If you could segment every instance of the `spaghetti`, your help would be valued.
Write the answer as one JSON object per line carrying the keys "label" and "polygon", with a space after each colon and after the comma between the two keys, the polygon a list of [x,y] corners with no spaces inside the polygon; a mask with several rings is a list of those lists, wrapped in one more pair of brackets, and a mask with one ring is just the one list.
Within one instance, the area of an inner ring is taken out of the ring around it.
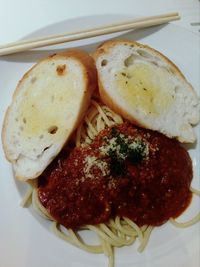
{"label": "spaghetti", "polygon": [[[106,223],[102,223],[98,225],[86,225],[80,228],[80,231],[85,230],[91,230],[97,234],[99,241],[99,245],[91,245],[84,241],[78,232],[71,229],[66,230],[62,225],[55,221],[41,203],[38,198],[37,185],[35,185],[32,190],[28,192],[24,199],[22,204],[25,205],[32,193],[32,204],[39,214],[45,218],[53,221],[52,228],[53,232],[59,237],[73,245],[74,245],[88,252],[95,253],[103,253],[109,258],[109,267],[114,267],[114,248],[131,245],[137,240],[139,240],[140,244],[137,251],[141,252],[144,250],[147,244],[153,228],[152,226],[146,225],[140,227],[131,220],[127,218],[120,218],[118,215],[115,219],[111,219]],[[123,122],[122,118],[111,110],[106,106],[101,104],[94,100],[92,100],[91,105],[86,115],[84,120],[80,125],[76,132],[75,143],[77,147],[84,146],[91,143],[100,131],[115,124],[119,124]],[[174,219],[170,219],[170,222],[177,227],[187,227],[200,221],[200,213],[195,218],[185,223],[177,223]],[[191,191],[195,194],[199,196],[200,192],[191,188]]]}

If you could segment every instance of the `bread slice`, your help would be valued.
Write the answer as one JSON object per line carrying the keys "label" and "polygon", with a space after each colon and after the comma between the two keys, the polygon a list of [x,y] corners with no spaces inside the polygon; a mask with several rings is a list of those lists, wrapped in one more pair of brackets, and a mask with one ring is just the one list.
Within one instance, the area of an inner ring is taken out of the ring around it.
{"label": "bread slice", "polygon": [[195,142],[196,136],[192,126],[198,123],[200,117],[199,100],[193,88],[187,81],[179,69],[166,57],[157,51],[147,46],[132,41],[116,40],[111,40],[103,44],[97,49],[93,55],[96,62],[100,94],[102,101],[112,109],[135,124],[143,127],[158,131],[171,138],[176,138],[181,142]]}
{"label": "bread slice", "polygon": [[77,50],[70,50],[63,53],[53,55],[42,60],[26,73],[18,84],[13,96],[12,102],[5,115],[2,133],[2,141],[6,157],[13,165],[15,176],[20,180],[24,181],[38,177],[61,150],[82,118],[89,105],[91,95],[97,84],[97,77],[95,65],[93,59],[87,53]]}

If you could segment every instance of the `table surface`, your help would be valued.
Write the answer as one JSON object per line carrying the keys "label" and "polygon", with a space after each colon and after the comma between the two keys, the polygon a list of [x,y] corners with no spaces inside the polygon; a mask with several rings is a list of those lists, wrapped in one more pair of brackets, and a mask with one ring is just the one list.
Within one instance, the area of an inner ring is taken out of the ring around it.
{"label": "table surface", "polygon": [[199,0],[169,0],[165,1],[161,0],[125,0],[121,1],[111,0],[103,0],[99,1],[91,0],[26,0],[0,0],[0,45],[17,40],[30,33],[40,28],[66,19],[97,14],[117,14],[150,15],[176,11],[180,12],[182,19],[174,23],[182,26],[194,32],[199,33],[200,26],[191,26],[191,23],[200,22],[200,4]]}
{"label": "table surface", "polygon": [[[91,0],[0,0],[0,45],[15,41],[41,28],[61,21],[78,17],[102,14],[113,14],[142,15],[151,15],[170,12],[179,12],[182,20],[173,22],[175,24],[183,27],[196,34],[200,34],[200,26],[192,26],[191,23],[196,23],[200,22],[200,4],[199,0],[121,0],[123,1],[115,0],[103,0],[99,1]],[[1,256],[2,250],[1,248],[0,254],[0,266],[5,267],[5,264],[7,263],[6,267],[20,267],[17,265],[13,265],[14,258],[5,257]],[[40,231],[40,238],[42,241],[45,237],[45,231]],[[23,229],[25,233],[29,233],[29,227],[27,224],[27,229]],[[27,254],[28,252],[24,246],[22,253]],[[7,262],[1,263],[1,258],[6,258]],[[32,223],[36,228],[38,223],[31,220]],[[2,244],[0,239],[0,248],[7,246]],[[26,262],[24,262],[22,266],[28,266]],[[3,72],[0,69],[0,79]],[[17,235],[18,237],[23,239],[23,236]],[[48,238],[53,239],[53,235]],[[17,247],[17,237],[15,243]],[[42,256],[42,252],[38,254]],[[10,233],[12,235],[12,228]]]}

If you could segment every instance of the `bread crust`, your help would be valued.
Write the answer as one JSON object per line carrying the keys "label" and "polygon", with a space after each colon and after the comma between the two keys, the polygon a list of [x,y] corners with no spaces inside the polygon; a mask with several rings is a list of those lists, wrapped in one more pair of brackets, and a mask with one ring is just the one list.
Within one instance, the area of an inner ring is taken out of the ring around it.
{"label": "bread crust", "polygon": [[[40,63],[48,62],[52,59],[74,59],[79,62],[84,76],[85,84],[84,96],[81,103],[79,113],[74,124],[74,126],[71,132],[72,133],[76,128],[84,116],[85,112],[86,112],[89,105],[91,96],[93,91],[97,89],[97,73],[95,63],[93,59],[89,54],[84,51],[76,49],[70,49],[61,53],[54,54],[42,59],[30,69],[25,73],[18,83],[16,88],[13,94],[11,104],[7,109],[4,118],[1,136],[2,140],[3,149],[5,154],[6,159],[13,164],[15,164],[16,160],[12,158],[9,154],[8,148],[8,144],[6,142],[6,131],[9,119],[11,107],[15,101],[19,91],[22,83],[30,74]],[[44,170],[47,166],[33,177],[28,177],[28,179],[33,179],[38,177]],[[27,177],[19,176],[19,174],[16,178],[23,181],[27,180]],[[68,135],[67,138],[63,143],[59,151],[60,152],[62,148],[67,142],[70,137]],[[50,158],[48,163],[49,165],[54,158]]]}

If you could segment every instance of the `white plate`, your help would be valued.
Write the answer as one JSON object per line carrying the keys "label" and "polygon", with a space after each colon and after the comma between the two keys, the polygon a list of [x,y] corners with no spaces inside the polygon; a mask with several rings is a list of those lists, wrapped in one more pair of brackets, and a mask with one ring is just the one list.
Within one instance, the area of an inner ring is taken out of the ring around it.
{"label": "white plate", "polygon": [[[53,267],[57,266],[62,267],[81,267],[106,266],[107,260],[105,256],[89,254],[74,247],[66,243],[55,236],[49,231],[50,224],[41,218],[32,210],[20,208],[20,201],[25,189],[22,184],[20,184],[14,180],[10,164],[6,161],[3,154],[2,147],[0,147],[0,213],[0,267],[36,267],[40,266],[47,267]],[[96,43],[115,36],[136,40],[149,45],[162,52],[178,65],[182,71],[200,95],[200,79],[199,44],[200,40],[198,36],[180,27],[171,24],[169,25],[156,27],[149,29],[126,33],[122,35],[116,34],[91,39],[39,50],[0,58],[0,123],[2,124],[3,117],[17,83],[22,76],[40,57],[53,53],[57,50],[68,47],[79,47],[90,51],[99,44]],[[116,266],[135,267],[166,267],[170,266],[177,267],[195,267],[200,266],[200,224],[195,225],[187,229],[178,229],[167,223],[153,231],[148,245],[145,251],[141,255],[137,251],[137,245],[116,250]],[[106,16],[94,16],[65,21],[40,30],[30,35],[30,37],[96,26],[105,23],[127,19],[127,16],[115,15],[108,15]],[[193,186],[200,187],[199,181],[200,173],[199,163],[200,159],[199,150],[200,152],[200,128],[196,126],[196,131],[198,135],[198,142],[196,146],[190,147],[189,152],[193,160],[194,170]],[[200,204],[198,198],[193,198],[193,202],[188,210],[180,219],[186,219],[196,214],[200,209]]]}

